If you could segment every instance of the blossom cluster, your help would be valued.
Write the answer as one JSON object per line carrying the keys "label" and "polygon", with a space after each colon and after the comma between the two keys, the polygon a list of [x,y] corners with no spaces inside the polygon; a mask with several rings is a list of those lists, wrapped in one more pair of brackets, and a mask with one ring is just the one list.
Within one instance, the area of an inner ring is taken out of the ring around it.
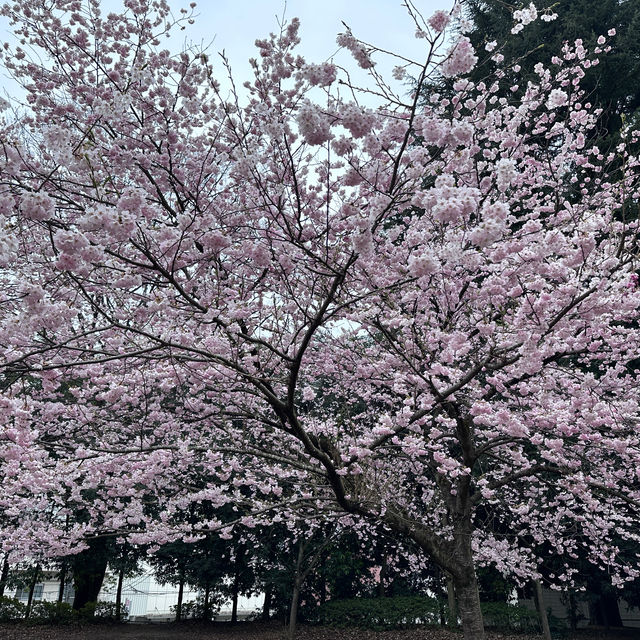
{"label": "blossom cluster", "polygon": [[307,64],[303,70],[303,75],[311,85],[324,87],[332,84],[336,80],[337,74],[337,69],[335,65],[331,63],[326,62],[321,64]]}
{"label": "blossom cluster", "polygon": [[513,18],[516,23],[510,32],[515,35],[523,30],[525,26],[535,21],[538,17],[538,12],[536,6],[531,2],[528,7],[514,11]]}
{"label": "blossom cluster", "polygon": [[349,50],[362,69],[369,69],[374,68],[375,64],[366,48],[356,39],[350,31],[339,34],[336,39],[337,44]]}
{"label": "blossom cluster", "polygon": [[450,14],[442,10],[438,10],[428,19],[428,23],[431,28],[437,33],[442,33],[446,28],[449,24],[451,20]]}
{"label": "blossom cluster", "polygon": [[441,72],[444,77],[452,77],[465,74],[470,72],[477,62],[477,57],[470,41],[466,36],[462,36],[454,43],[447,53],[446,57],[441,66]]}

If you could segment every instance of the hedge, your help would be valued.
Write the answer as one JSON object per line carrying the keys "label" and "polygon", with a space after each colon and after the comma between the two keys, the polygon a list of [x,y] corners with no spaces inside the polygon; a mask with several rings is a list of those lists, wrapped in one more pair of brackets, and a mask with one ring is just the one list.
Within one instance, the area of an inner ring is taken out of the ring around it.
{"label": "hedge", "polygon": [[421,596],[401,596],[386,598],[360,598],[340,600],[331,600],[318,607],[311,609],[303,609],[302,616],[308,623],[342,628],[347,627],[357,627],[369,629],[404,628],[420,624],[435,625],[440,624],[440,612],[445,603],[440,603],[437,599]]}

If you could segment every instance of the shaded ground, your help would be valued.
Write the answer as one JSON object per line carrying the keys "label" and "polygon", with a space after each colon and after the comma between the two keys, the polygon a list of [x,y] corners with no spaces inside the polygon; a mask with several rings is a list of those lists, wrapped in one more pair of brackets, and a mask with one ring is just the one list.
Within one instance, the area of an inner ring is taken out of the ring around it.
{"label": "shaded ground", "polygon": [[[194,625],[152,624],[131,624],[118,626],[106,625],[94,625],[82,627],[60,627],[0,625],[0,640],[248,640],[284,640],[286,635],[282,625],[241,624],[234,626],[224,624],[206,626]],[[300,627],[296,640],[461,640],[461,635],[436,629],[417,629],[379,632],[354,629],[334,629],[318,627]],[[489,636],[489,640],[512,640],[509,636],[498,634]],[[515,636],[514,640],[538,640],[537,636]]]}
{"label": "shaded ground", "polygon": [[[287,637],[281,625],[243,624],[233,626],[224,623],[205,626],[193,624],[146,624],[72,626],[44,626],[0,625],[0,640],[283,640]],[[301,627],[296,640],[461,640],[461,634],[430,628],[378,632],[354,629],[334,629],[319,627]],[[640,638],[640,630],[625,632],[605,634],[604,630],[600,631],[595,630],[575,636],[575,640],[589,640],[601,638],[616,640]],[[487,640],[540,640],[540,636],[526,635],[509,635],[502,633],[487,633]]]}

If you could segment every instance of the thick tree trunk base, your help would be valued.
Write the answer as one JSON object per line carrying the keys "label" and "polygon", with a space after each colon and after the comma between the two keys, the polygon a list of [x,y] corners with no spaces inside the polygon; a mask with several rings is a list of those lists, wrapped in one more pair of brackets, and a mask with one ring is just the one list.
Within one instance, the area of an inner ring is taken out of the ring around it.
{"label": "thick tree trunk base", "polygon": [[445,572],[445,576],[447,588],[448,614],[448,619],[447,624],[451,627],[458,627],[458,619],[456,607],[456,601],[453,578],[449,572]]}
{"label": "thick tree trunk base", "polygon": [[485,640],[484,626],[479,596],[477,583],[474,572],[472,571],[466,574],[465,579],[459,579],[454,581],[457,600],[457,608],[462,624],[463,635],[465,640]]}

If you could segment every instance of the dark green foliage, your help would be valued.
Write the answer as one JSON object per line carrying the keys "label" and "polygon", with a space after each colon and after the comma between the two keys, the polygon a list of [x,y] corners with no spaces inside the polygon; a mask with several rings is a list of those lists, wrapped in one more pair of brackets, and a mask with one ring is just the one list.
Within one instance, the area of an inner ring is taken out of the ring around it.
{"label": "dark green foliage", "polygon": [[26,605],[18,600],[10,597],[2,596],[0,599],[0,623],[8,622],[25,618],[26,609]]}
{"label": "dark green foliage", "polygon": [[[340,539],[333,540],[331,527],[314,532],[303,541],[304,548],[301,566],[297,565],[300,540],[283,523],[274,523],[268,526],[262,526],[249,533],[253,543],[250,550],[252,557],[257,590],[269,593],[269,605],[265,617],[275,617],[283,620],[287,618],[291,604],[293,586],[298,571],[300,578],[304,577],[301,582],[302,601],[315,603],[322,601],[327,592],[333,595],[334,569],[342,575],[350,574],[349,561],[338,560],[336,569],[329,559],[334,549],[341,549]],[[345,544],[345,552],[348,557],[350,546]]]}
{"label": "dark green foliage", "polygon": [[[466,15],[474,26],[468,35],[478,54],[480,63],[470,76],[475,81],[483,80],[496,68],[485,48],[486,43],[496,41],[507,63],[519,63],[521,70],[505,81],[503,95],[512,101],[522,94],[529,80],[536,81],[534,66],[540,62],[549,67],[552,55],[558,55],[564,42],[572,43],[577,39],[582,39],[586,48],[593,50],[599,35],[607,36],[609,29],[616,28],[617,35],[610,39],[614,51],[600,55],[600,64],[586,70],[582,86],[586,91],[590,103],[595,107],[603,109],[594,138],[609,148],[615,143],[624,118],[633,119],[640,111],[640,3],[635,0],[541,0],[535,3],[541,14],[547,7],[559,17],[550,23],[539,19],[526,26],[521,33],[514,35],[510,33],[513,23],[512,12],[529,2],[504,2],[500,0],[465,0],[464,5]],[[519,84],[520,90],[514,93],[506,88]]]}
{"label": "dark green foliage", "polygon": [[[442,613],[446,617],[448,613],[447,604],[435,598],[420,596],[398,596],[387,598],[360,598],[330,601],[319,607],[305,609],[303,613],[304,619],[309,623],[341,628],[348,627],[357,627],[369,629],[386,629],[405,628],[417,625],[440,625]],[[484,602],[481,606],[486,626],[502,631],[529,633],[540,633],[540,626],[537,613],[523,606],[508,604],[504,602]],[[554,619],[556,631],[561,631],[562,622]]]}
{"label": "dark green foliage", "polygon": [[75,612],[70,604],[62,602],[62,603],[47,601],[41,601],[34,604],[29,619],[30,623],[43,624],[68,624],[77,621],[80,612]]}
{"label": "dark green foliage", "polygon": [[369,568],[372,562],[359,551],[357,536],[347,533],[338,538],[334,544],[328,549],[328,556],[324,566],[326,587],[332,598],[341,600],[355,597],[362,594],[362,587],[367,578],[370,578]]}
{"label": "dark green foliage", "polygon": [[[109,602],[89,602],[80,609],[75,611],[68,603],[61,603],[49,601],[41,601],[34,603],[27,623],[35,625],[41,625],[84,623],[112,623],[116,621],[115,612],[115,603]],[[0,623],[15,622],[23,622],[25,617],[26,605],[15,598],[0,597]]]}
{"label": "dark green foliage", "polygon": [[[82,609],[78,611],[78,617],[82,622],[101,623],[112,623],[116,622],[116,602],[98,601],[96,602],[88,602]],[[127,612],[125,611],[122,618],[126,618]]]}
{"label": "dark green foliage", "polygon": [[537,612],[530,609],[524,606],[508,604],[503,602],[482,602],[481,606],[485,627],[497,629],[505,631],[513,631],[525,633],[540,633],[540,624]]}
{"label": "dark green foliage", "polygon": [[[223,538],[214,532],[194,542],[175,541],[164,545],[150,557],[156,578],[160,583],[195,587],[208,595],[203,601],[201,611],[201,619],[210,619],[221,602],[236,595],[247,595],[254,590],[255,580],[252,568],[248,563],[249,558],[245,546],[240,540],[240,531],[235,529],[230,539]],[[236,519],[239,514],[228,507],[214,508],[208,501],[204,501],[181,516],[186,520],[195,525],[200,521],[216,518],[230,522]],[[181,609],[175,618],[180,619],[185,615]],[[190,615],[194,615],[195,608],[191,607]],[[199,482],[204,483],[206,479],[200,477]]]}
{"label": "dark green foliage", "polygon": [[[187,601],[182,604],[182,609],[181,614],[182,620],[192,620],[209,621],[213,620],[220,610],[221,606],[224,602],[224,597],[217,593],[211,595],[209,603],[205,604],[204,597],[200,596],[194,601]],[[175,605],[170,608],[173,613],[176,613],[177,606]]]}
{"label": "dark green foliage", "polygon": [[312,610],[305,610],[302,614],[305,620],[309,623],[341,628],[348,627],[356,627],[370,629],[380,629],[405,628],[417,625],[438,625],[440,621],[440,613],[444,605],[436,599],[422,596],[399,596],[388,598],[358,598],[342,600],[332,600]]}
{"label": "dark green foliage", "polygon": [[513,585],[497,570],[491,566],[486,567],[481,567],[477,569],[477,576],[481,601],[488,602],[497,602],[506,603],[513,589]]}
{"label": "dark green foliage", "polygon": [[226,590],[224,579],[232,568],[232,552],[227,541],[221,539],[216,536],[211,536],[194,543],[186,543],[179,541],[166,544],[150,558],[157,579],[160,583],[178,585],[182,580],[186,584],[203,590],[208,587],[210,591],[210,598],[216,601]]}

